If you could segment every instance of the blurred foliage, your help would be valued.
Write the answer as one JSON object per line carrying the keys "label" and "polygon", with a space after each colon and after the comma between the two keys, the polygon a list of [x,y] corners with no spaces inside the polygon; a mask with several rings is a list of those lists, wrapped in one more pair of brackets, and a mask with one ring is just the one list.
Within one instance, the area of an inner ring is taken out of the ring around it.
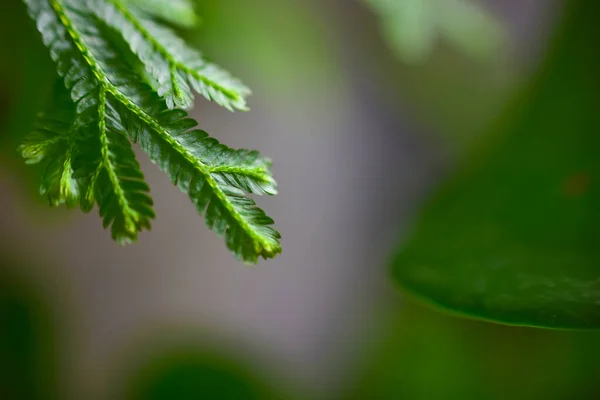
{"label": "blurred foliage", "polygon": [[[332,53],[321,9],[312,6],[307,2],[301,2],[294,0],[254,0],[250,2],[242,2],[235,0],[196,0],[197,4],[196,9],[203,21],[198,32],[189,35],[189,41],[200,43],[207,53],[218,55],[220,62],[226,65],[232,61],[244,65],[251,77],[243,77],[245,81],[249,81],[257,98],[261,91],[270,90],[272,95],[296,96],[300,86],[322,91],[324,85],[331,87],[339,83],[343,68]],[[236,50],[230,53],[222,51],[225,46]],[[235,29],[232,29],[231,21],[235,21]],[[251,82],[258,79],[258,83]],[[301,81],[304,85],[297,85]]]}
{"label": "blurred foliage", "polygon": [[488,58],[498,52],[505,43],[506,39],[506,33],[500,23],[487,11],[479,0],[364,0],[377,14],[381,21],[381,28],[391,47],[398,55],[405,62],[418,64],[424,62],[432,53],[438,38],[442,38],[470,56],[477,58]]}
{"label": "blurred foliage", "polygon": [[214,351],[204,351],[197,347],[186,346],[178,348],[172,348],[141,363],[141,368],[132,376],[127,378],[127,386],[124,398],[130,400],[167,400],[175,399],[182,400],[205,399],[240,400],[272,400],[279,399],[269,387],[251,370],[241,365],[238,361],[234,361],[220,355],[216,355]]}
{"label": "blurred foliage", "polygon": [[592,399],[600,397],[600,383],[595,379],[600,373],[600,334],[593,332],[566,332],[504,326],[449,317],[411,304],[399,308],[389,325],[383,328],[384,333],[374,341],[364,369],[342,397],[346,400],[376,399],[381,400],[405,399],[418,400],[471,399],[503,400],[508,399],[518,400],[541,399],[552,400],[575,399]]}
{"label": "blurred foliage", "polygon": [[36,115],[46,99],[55,75],[51,61],[38,37],[33,23],[28,17],[23,2],[19,0],[8,0],[2,4],[0,15],[0,60],[7,60],[0,62],[0,166],[19,176],[22,189],[27,192],[25,198],[33,204],[46,205],[47,201],[39,196],[39,185],[35,177],[42,173],[40,168],[25,168],[17,149],[23,138],[33,127]]}
{"label": "blurred foliage", "polygon": [[37,35],[34,25],[27,16],[26,9],[22,1],[10,0],[3,4],[0,14],[0,59],[11,62],[0,62],[0,156],[14,160],[18,157],[16,148],[25,133],[29,131],[52,83],[54,75],[52,63]]}
{"label": "blurred foliage", "polygon": [[[20,272],[27,267],[0,254],[0,400],[13,400],[58,399],[61,392],[68,389],[60,386],[67,382],[59,377],[60,350],[57,344],[56,298],[44,296],[41,290]],[[265,383],[256,372],[244,366],[237,360],[217,354],[214,345],[211,351],[203,350],[201,346],[167,346],[158,355],[135,361],[135,375],[126,377],[126,391],[116,398],[135,400],[187,399],[262,400],[290,399],[275,394],[275,390]],[[158,353],[154,347],[152,354]]]}
{"label": "blurred foliage", "polygon": [[198,21],[198,18],[194,11],[194,6],[192,1],[188,0],[171,0],[167,2],[163,0],[124,0],[128,3],[139,8],[150,15],[158,17],[166,22],[184,27],[192,27],[196,25]]}
{"label": "blurred foliage", "polygon": [[58,350],[56,344],[56,321],[50,300],[42,295],[39,290],[21,277],[17,271],[24,270],[25,266],[6,257],[0,252],[0,400],[27,400],[57,398]]}
{"label": "blurred foliage", "polygon": [[563,328],[600,328],[600,213],[598,207],[600,203],[600,163],[597,107],[600,102],[599,58],[591,40],[599,35],[596,17],[600,11],[600,4],[594,0],[576,0],[568,3],[566,22],[556,39],[556,46],[529,90],[511,109],[504,124],[476,151],[466,165],[425,210],[412,237],[399,253],[394,263],[394,277],[402,288],[426,301],[464,315],[513,324]]}
{"label": "blurred foliage", "polygon": [[[0,400],[27,400],[60,399],[72,389],[64,385],[73,385],[86,394],[87,388],[79,383],[70,382],[61,375],[61,365],[63,354],[59,345],[60,341],[58,319],[62,311],[55,293],[47,293],[24,272],[33,266],[24,265],[0,252]],[[290,400],[290,396],[281,397],[276,389],[265,381],[256,370],[248,367],[239,359],[222,355],[217,350],[218,346],[204,347],[200,344],[184,345],[174,344],[167,341],[151,349],[150,354],[142,359],[133,357],[122,360],[124,365],[133,365],[133,375],[115,378],[120,382],[124,380],[125,387],[121,393],[111,398],[135,400],[188,400],[196,399],[251,400]],[[112,385],[116,387],[118,383],[113,380]]]}
{"label": "blurred foliage", "polygon": [[[419,124],[423,133],[430,136],[446,154],[453,158],[462,157],[479,137],[483,135],[491,120],[495,118],[528,73],[532,62],[537,63],[538,44],[529,38],[525,40],[518,31],[508,30],[509,22],[487,10],[487,2],[473,1],[467,4],[466,10],[471,10],[469,4],[490,18],[490,26],[497,26],[501,35],[491,51],[478,57],[468,53],[445,38],[437,26],[431,39],[430,48],[419,62],[409,62],[393,49],[390,37],[385,34],[386,20],[393,27],[398,27],[393,13],[383,13],[385,7],[404,7],[409,3],[381,0],[362,0],[370,16],[349,23],[364,25],[362,30],[349,40],[362,46],[356,50],[369,68],[369,82],[387,97],[387,102],[377,106],[382,110],[392,102],[392,107],[400,108],[410,120]],[[528,37],[544,36],[547,19],[541,11],[532,22],[532,27],[528,29]],[[475,41],[490,38],[483,28],[481,34],[466,35]],[[523,47],[528,48],[527,57],[515,50]],[[386,4],[383,8],[373,4],[380,2]],[[409,25],[402,25],[399,29],[408,29]]]}

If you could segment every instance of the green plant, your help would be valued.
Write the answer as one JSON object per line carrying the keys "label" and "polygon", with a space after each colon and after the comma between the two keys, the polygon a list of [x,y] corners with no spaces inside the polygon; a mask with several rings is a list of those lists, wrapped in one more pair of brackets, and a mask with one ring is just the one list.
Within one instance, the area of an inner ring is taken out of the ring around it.
{"label": "green plant", "polygon": [[403,61],[414,64],[422,63],[431,55],[439,38],[443,39],[468,55],[479,58],[487,58],[500,50],[503,46],[506,34],[503,27],[484,6],[483,2],[472,0],[363,0],[379,17],[382,32],[392,49]]}
{"label": "green plant", "polygon": [[424,212],[417,227],[394,260],[393,273],[396,282],[406,291],[439,307],[460,315],[509,324],[564,329],[600,329],[600,277],[598,273],[600,253],[600,214],[598,210],[600,161],[597,155],[600,139],[597,131],[600,82],[598,75],[600,60],[589,40],[600,33],[596,19],[600,6],[596,0],[577,0],[565,3],[565,19],[552,50],[526,92],[511,108],[506,123],[501,124],[448,183]]}
{"label": "green plant", "polygon": [[254,151],[231,149],[212,138],[204,131],[194,129],[197,123],[182,110],[192,107],[195,92],[229,109],[245,110],[249,90],[227,72],[206,61],[160,21],[176,21],[185,26],[194,22],[193,18],[179,18],[181,14],[189,15],[190,5],[186,0],[175,1],[170,8],[160,1],[114,0],[24,0],[56,65],[60,79],[46,110],[40,116],[35,129],[19,149],[29,164],[44,163],[41,191],[53,206],[64,204],[88,212],[97,204],[105,227],[111,229],[113,239],[122,244],[134,242],[140,231],[150,228],[154,213],[150,191],[133,153],[130,141],[138,144],[150,158],[183,192],[187,193],[199,212],[205,214],[207,226],[224,237],[228,248],[239,258],[248,263],[256,263],[259,257],[270,258],[281,252],[280,235],[272,226],[273,222],[246,194],[276,195],[276,184],[270,172],[271,162]]}

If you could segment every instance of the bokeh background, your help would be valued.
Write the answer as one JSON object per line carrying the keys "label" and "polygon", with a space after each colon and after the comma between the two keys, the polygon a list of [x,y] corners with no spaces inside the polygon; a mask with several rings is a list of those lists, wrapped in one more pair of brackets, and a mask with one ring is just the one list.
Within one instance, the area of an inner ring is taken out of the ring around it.
{"label": "bokeh background", "polygon": [[17,158],[16,145],[30,127],[54,71],[22,4],[16,0],[6,0],[0,11],[0,399],[479,399],[591,399],[600,397],[600,337],[597,333],[565,332],[503,326],[448,317],[405,299],[389,280],[389,260],[411,227],[423,202],[454,169],[479,136],[485,135],[523,84],[535,74],[562,12],[562,2],[547,0],[480,0],[494,40],[474,55],[469,44],[440,40],[430,50],[409,35],[408,45],[391,37],[390,18],[374,0],[197,0],[200,27],[184,34],[190,42],[252,87],[251,113],[231,113],[201,100],[193,112],[203,128],[232,147],[256,148],[273,159],[281,195],[260,200],[283,234],[284,253],[251,269],[238,263],[195,213],[193,206],[141,153],[139,158],[152,188],[158,219],[137,245],[119,248],[102,228],[97,215],[49,209],[37,193],[36,175]]}

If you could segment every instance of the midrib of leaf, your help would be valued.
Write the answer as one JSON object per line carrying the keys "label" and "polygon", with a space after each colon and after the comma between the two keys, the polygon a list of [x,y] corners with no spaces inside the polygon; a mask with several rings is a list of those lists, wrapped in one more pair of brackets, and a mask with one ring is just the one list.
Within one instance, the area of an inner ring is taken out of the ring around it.
{"label": "midrib of leaf", "polygon": [[251,169],[235,166],[231,166],[223,165],[221,166],[212,167],[210,170],[211,173],[221,173],[242,174],[245,176],[251,177],[255,179],[264,183],[270,183],[270,179],[265,179],[265,168],[261,167],[256,167]]}
{"label": "midrib of leaf", "polygon": [[167,60],[171,68],[171,80],[176,96],[181,96],[181,89],[178,84],[176,74],[177,70],[181,70],[185,73],[190,75],[222,93],[226,95],[231,101],[239,101],[240,97],[236,92],[226,88],[205,77],[196,70],[187,66],[179,61],[158,41],[147,30],[140,22],[123,4],[121,0],[104,0],[114,6],[116,10],[134,26],[138,31],[154,48],[158,52]]}
{"label": "midrib of leaf", "polygon": [[137,232],[135,224],[139,217],[139,213],[130,207],[130,204],[120,183],[119,178],[116,173],[116,168],[113,164],[110,158],[109,140],[107,135],[106,114],[107,88],[101,84],[99,88],[99,103],[98,107],[99,121],[98,126],[100,135],[101,151],[101,163],[100,168],[104,168],[114,189],[120,209],[124,211],[123,216],[125,219],[125,224],[127,232]]}
{"label": "midrib of leaf", "polygon": [[64,140],[66,140],[63,136],[59,135],[55,135],[55,136],[51,138],[44,141],[44,145],[47,146],[51,146],[56,144]]}
{"label": "midrib of leaf", "polygon": [[65,158],[65,160],[63,164],[63,168],[60,180],[60,184],[59,188],[60,192],[59,194],[62,199],[66,199],[69,195],[69,191],[68,189],[71,185],[71,179],[72,173],[71,175],[72,166],[70,153]]}
{"label": "midrib of leaf", "polygon": [[[46,194],[51,205],[58,205],[63,202],[68,203],[70,198],[75,194],[72,185],[72,167],[73,153],[75,145],[75,140],[73,140],[74,126],[72,125],[67,132],[58,133],[44,127],[39,128],[39,132],[46,132],[55,135],[50,138],[43,141],[37,146],[48,149],[60,145],[64,145],[66,149],[62,163],[60,173],[58,176],[58,198],[54,197],[48,187],[47,182],[43,182],[40,189],[42,194]],[[41,113],[40,118],[48,123],[57,123],[62,124],[62,121],[49,117]],[[40,162],[39,157],[34,160],[28,158],[25,163],[32,164],[36,164]],[[41,158],[47,158],[46,154]]]}
{"label": "midrib of leaf", "polygon": [[69,189],[66,188],[71,188],[71,192],[73,192],[71,187],[72,183],[72,156],[75,146],[76,142],[73,137],[74,133],[74,127],[72,126],[68,133],[68,137],[65,139],[67,140],[68,148],[63,165],[63,168],[60,180],[60,184],[59,188],[60,192],[59,194],[61,198],[67,200],[69,196]]}
{"label": "midrib of leaf", "polygon": [[134,113],[174,149],[181,155],[203,175],[206,181],[224,206],[236,222],[243,228],[246,233],[256,241],[261,243],[266,250],[273,250],[270,241],[266,240],[252,228],[252,227],[236,210],[212,176],[213,169],[203,163],[191,153],[174,138],[153,118],[114,87],[114,96],[129,109]]}
{"label": "midrib of leaf", "polygon": [[273,246],[271,241],[263,237],[241,216],[211,175],[211,168],[204,164],[169,134],[167,130],[163,128],[159,122],[148,114],[113,85],[95,57],[91,52],[84,39],[70,19],[61,1],[57,0],[48,0],[57,16],[65,28],[66,32],[82,55],[86,63],[93,72],[99,83],[101,93],[104,93],[104,101],[99,102],[104,105],[106,100],[106,93],[110,94],[145,123],[201,173],[217,197],[240,227],[255,241],[259,243],[268,251],[273,251]]}

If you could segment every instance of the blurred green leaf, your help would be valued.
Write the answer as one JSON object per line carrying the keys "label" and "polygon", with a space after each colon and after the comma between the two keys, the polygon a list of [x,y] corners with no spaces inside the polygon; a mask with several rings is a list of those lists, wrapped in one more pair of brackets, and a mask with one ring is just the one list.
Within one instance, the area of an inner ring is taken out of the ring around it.
{"label": "blurred green leaf", "polygon": [[4,257],[0,253],[0,400],[28,400],[57,398],[58,381],[57,376],[57,351],[54,319],[55,315],[51,306],[35,287],[14,273],[27,267]]}
{"label": "blurred green leaf", "polygon": [[404,290],[427,302],[462,315],[511,324],[559,328],[600,328],[600,137],[598,133],[600,96],[600,61],[594,44],[600,33],[596,17],[600,12],[600,3],[594,0],[576,0],[568,3],[565,23],[551,53],[527,94],[516,103],[506,124],[468,161],[466,166],[436,197],[422,215],[416,229],[396,257],[393,268],[394,278]]}
{"label": "blurred green leaf", "polygon": [[174,25],[189,28],[197,24],[198,18],[195,13],[192,1],[188,0],[171,0],[167,1],[161,0],[126,0],[126,2],[140,9],[146,13],[159,18]]}
{"label": "blurred green leaf", "polygon": [[[302,87],[322,91],[324,86],[330,87],[340,83],[340,68],[328,42],[327,22],[323,17],[320,5],[315,6],[309,2],[290,0],[256,0],[241,2],[237,0],[198,0],[197,10],[204,20],[200,32],[189,38],[192,43],[199,44],[210,54],[217,55],[220,62],[228,64],[237,63],[243,65],[252,76],[243,79],[256,82],[251,85],[261,91],[270,91],[276,95],[283,95],[287,100],[292,92],[297,96],[299,86],[296,82],[303,81]],[[222,51],[229,46],[235,48],[235,52]],[[233,30],[231,21],[236,21]]]}
{"label": "blurred green leaf", "polygon": [[363,400],[367,399],[388,400],[404,399],[417,400],[478,399],[493,400],[525,400],[536,399],[553,400],[598,398],[600,386],[596,378],[600,372],[600,338],[598,332],[567,332],[503,326],[449,317],[412,304],[407,304],[398,310],[384,330],[373,342],[364,367],[354,379],[343,399],[348,400]]}
{"label": "blurred green leaf", "polygon": [[427,60],[433,51],[438,38],[443,38],[460,50],[469,55],[476,58],[488,58],[503,47],[505,39],[505,32],[502,26],[482,5],[478,0],[364,0],[380,17],[383,32],[390,45],[405,62],[412,63],[421,63]]}
{"label": "blurred green leaf", "polygon": [[224,357],[215,355],[214,352],[208,352],[187,346],[172,348],[146,360],[128,382],[125,398],[131,400],[169,400],[173,399],[182,400],[210,399],[229,400],[272,400],[276,399],[270,388],[251,371],[238,363]]}
{"label": "blurred green leaf", "polygon": [[27,15],[26,8],[20,1],[10,1],[3,5],[3,10],[0,14],[0,60],[0,95],[0,158],[15,159],[20,167],[23,163],[18,158],[17,145],[32,126],[36,114],[43,103],[47,89],[53,81],[54,74],[50,60],[34,29],[26,29],[29,27],[33,28],[32,23]]}

